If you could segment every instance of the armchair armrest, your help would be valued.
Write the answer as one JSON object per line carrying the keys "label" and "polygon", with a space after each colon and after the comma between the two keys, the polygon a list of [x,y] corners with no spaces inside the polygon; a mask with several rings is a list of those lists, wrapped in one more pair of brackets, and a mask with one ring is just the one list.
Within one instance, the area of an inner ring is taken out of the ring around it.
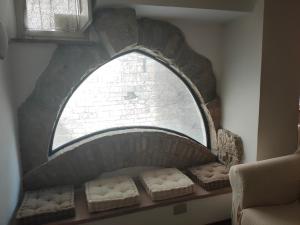
{"label": "armchair armrest", "polygon": [[240,165],[233,166],[230,170],[230,182],[232,186],[233,194],[233,224],[240,224],[241,214],[243,209],[252,207],[282,204],[292,202],[299,198],[300,190],[300,154],[295,154],[262,161]]}

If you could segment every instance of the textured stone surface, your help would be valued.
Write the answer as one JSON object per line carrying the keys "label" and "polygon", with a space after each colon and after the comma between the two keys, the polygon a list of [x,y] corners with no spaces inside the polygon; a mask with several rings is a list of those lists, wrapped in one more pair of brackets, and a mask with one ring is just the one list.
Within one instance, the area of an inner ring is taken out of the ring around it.
{"label": "textured stone surface", "polygon": [[214,126],[217,131],[220,127],[221,129],[221,102],[219,97],[216,98],[210,102],[207,103],[206,106],[210,114],[213,121]]}
{"label": "textured stone surface", "polygon": [[163,56],[167,60],[171,62],[175,59],[185,41],[182,33],[177,27],[172,25],[169,23],[161,21],[146,18],[142,18],[138,20],[139,30],[139,38],[138,45],[153,51],[154,52]]}
{"label": "textured stone surface", "polygon": [[243,155],[243,147],[241,138],[237,135],[236,135],[229,131],[224,129],[219,129],[218,132],[218,159],[228,167],[241,163]]}
{"label": "textured stone surface", "polygon": [[68,147],[66,152],[61,154],[34,170],[25,175],[24,180],[25,189],[31,189],[66,184],[73,184],[77,185],[94,178],[98,176],[102,173],[128,167],[143,166],[171,167],[184,168],[188,166],[202,164],[214,161],[218,159],[205,147],[187,138],[166,132],[157,130],[130,129],[121,131],[104,134],[87,139]]}
{"label": "textured stone surface", "polygon": [[36,86],[33,93],[19,109],[19,116],[20,142],[22,161],[23,171],[26,172],[43,163],[48,161],[48,150],[50,145],[52,133],[55,122],[60,110],[66,99],[81,80],[86,76],[95,68],[99,67],[108,60],[108,56],[106,52],[98,46],[78,46],[64,45],[57,48],[48,66],[37,82]]}
{"label": "textured stone surface", "polygon": [[144,18],[138,20],[139,30],[139,40],[138,45],[145,49],[148,49],[152,55],[172,65],[181,73],[191,80],[191,81],[196,87],[199,90],[204,102],[208,102],[212,100],[216,97],[216,82],[210,61],[205,57],[197,53],[188,46],[181,31],[175,26],[169,23],[161,21]]}
{"label": "textured stone surface", "polygon": [[197,88],[199,90],[204,102],[208,102],[212,100],[216,97],[216,82],[214,74],[213,74],[211,62],[205,57],[198,54],[194,51],[186,44],[181,48],[181,50],[178,54],[174,64],[178,67],[180,71],[188,77]]}
{"label": "textured stone surface", "polygon": [[101,39],[104,44],[108,50],[112,55],[121,51],[127,49],[136,45],[138,41],[138,28],[136,18],[136,14],[134,9],[124,8],[113,9],[111,8],[105,8],[107,9],[102,9],[97,12],[95,16],[94,24],[93,24]]}
{"label": "textured stone surface", "polygon": [[[26,173],[33,170],[36,174],[37,168],[48,161],[48,151],[51,144],[51,136],[62,106],[76,87],[89,73],[109,60],[118,53],[136,49],[145,51],[175,69],[181,77],[187,81],[199,99],[206,114],[209,128],[209,134],[213,148],[215,146],[216,138],[213,120],[205,104],[215,99],[216,95],[216,83],[211,64],[207,58],[198,54],[191,49],[185,41],[181,31],[176,27],[166,22],[148,19],[136,19],[135,11],[131,9],[101,9],[95,16],[93,25],[103,42],[92,45],[60,45],[53,55],[49,65],[41,75],[32,94],[19,109],[20,139],[23,172]],[[154,157],[153,161],[166,163],[174,159],[155,155],[150,155],[143,150],[143,140],[136,141],[129,138],[125,140],[130,145],[141,145],[139,155],[145,155],[150,158]],[[131,158],[132,148],[127,148],[128,155],[117,155],[113,158],[115,165],[131,165]],[[67,154],[60,157],[67,161],[76,163],[76,159]],[[79,154],[78,158],[82,157],[87,161],[95,155],[88,155],[86,159],[81,151],[75,151],[74,155]],[[165,143],[157,143],[155,138],[152,148],[161,149]],[[83,179],[85,168],[80,168],[76,177]],[[118,143],[104,142],[100,145],[105,145],[107,150]],[[51,171],[50,167],[55,167],[57,160],[53,163],[50,159],[47,171]],[[111,161],[103,161],[103,166],[110,166]],[[107,158],[114,157],[109,153]],[[106,45],[106,49],[102,48],[102,44]],[[176,143],[184,148],[184,144]],[[105,149],[98,154],[104,154]],[[44,165],[39,170],[44,171]],[[62,175],[67,171],[61,170]],[[89,168],[96,165],[88,165]]]}

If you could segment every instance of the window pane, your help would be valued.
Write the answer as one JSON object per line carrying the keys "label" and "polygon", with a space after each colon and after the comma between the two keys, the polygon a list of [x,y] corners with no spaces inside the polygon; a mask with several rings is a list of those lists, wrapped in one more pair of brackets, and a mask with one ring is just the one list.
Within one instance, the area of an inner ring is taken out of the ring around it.
{"label": "window pane", "polygon": [[[25,21],[25,29],[28,31],[54,31],[75,32],[79,30],[82,25],[80,20],[81,16],[82,8],[86,9],[88,4],[88,0],[26,0]],[[88,10],[84,10],[85,14]]]}
{"label": "window pane", "polygon": [[59,119],[55,132],[53,142],[53,149],[54,149],[75,139],[82,137],[91,133],[111,128],[129,126],[152,126],[164,128],[180,132],[206,145],[206,135],[204,123],[199,109],[191,93],[184,83],[169,69],[155,60],[145,55],[133,52],[119,57],[102,66],[90,75],[78,88],[73,94],[67,103]]}

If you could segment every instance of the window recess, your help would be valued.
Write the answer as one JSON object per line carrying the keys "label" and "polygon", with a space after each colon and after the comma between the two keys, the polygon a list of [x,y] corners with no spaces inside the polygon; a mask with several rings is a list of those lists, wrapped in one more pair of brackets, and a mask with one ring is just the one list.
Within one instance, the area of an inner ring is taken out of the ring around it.
{"label": "window recess", "polygon": [[88,40],[89,36],[87,29],[92,20],[91,5],[91,0],[17,0],[15,1],[17,18],[18,34],[18,38],[29,39],[45,39],[68,40],[72,39],[79,40]]}

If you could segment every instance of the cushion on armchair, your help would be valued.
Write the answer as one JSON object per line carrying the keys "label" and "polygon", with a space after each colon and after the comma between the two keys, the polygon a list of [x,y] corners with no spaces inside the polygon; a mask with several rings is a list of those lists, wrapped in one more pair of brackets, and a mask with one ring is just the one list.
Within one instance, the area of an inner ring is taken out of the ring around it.
{"label": "cushion on armchair", "polygon": [[30,225],[47,223],[49,222],[74,216],[75,214],[74,191],[72,186],[64,186],[62,187],[57,187],[48,189],[26,192],[23,199],[22,203],[17,213],[17,219],[23,224],[30,224]]}
{"label": "cushion on armchair", "polygon": [[298,225],[300,222],[300,204],[298,201],[296,202],[288,204],[276,205],[261,207],[248,208],[243,210],[242,215],[241,224],[244,225],[259,225],[261,224],[266,225],[270,224],[271,225]]}

